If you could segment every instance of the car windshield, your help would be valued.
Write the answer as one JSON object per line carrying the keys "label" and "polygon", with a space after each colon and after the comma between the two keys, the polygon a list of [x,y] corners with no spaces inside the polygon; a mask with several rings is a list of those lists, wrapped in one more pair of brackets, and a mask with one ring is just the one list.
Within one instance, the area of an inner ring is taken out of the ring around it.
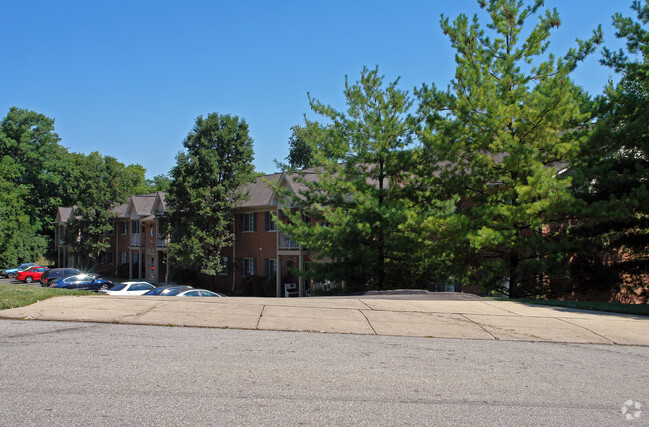
{"label": "car windshield", "polygon": [[164,291],[159,295],[166,296],[175,296],[182,292],[192,288],[186,287],[177,287],[175,288],[171,288]]}

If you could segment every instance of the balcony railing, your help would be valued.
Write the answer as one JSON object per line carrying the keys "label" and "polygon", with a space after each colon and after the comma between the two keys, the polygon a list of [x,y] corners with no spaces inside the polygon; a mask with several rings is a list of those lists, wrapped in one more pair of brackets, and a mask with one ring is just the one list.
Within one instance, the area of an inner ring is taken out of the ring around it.
{"label": "balcony railing", "polygon": [[279,236],[279,249],[284,250],[299,250],[300,246],[297,242],[287,237],[282,233],[280,233]]}
{"label": "balcony railing", "polygon": [[163,239],[158,238],[157,241],[157,247],[165,247],[167,246],[167,242],[166,239],[162,238]]}

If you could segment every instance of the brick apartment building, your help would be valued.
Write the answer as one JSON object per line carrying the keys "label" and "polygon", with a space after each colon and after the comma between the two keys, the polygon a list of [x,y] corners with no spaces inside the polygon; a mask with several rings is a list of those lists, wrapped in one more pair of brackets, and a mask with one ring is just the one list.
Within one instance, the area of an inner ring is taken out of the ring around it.
{"label": "brick apartment building", "polygon": [[[294,191],[299,191],[299,185],[286,174],[272,174],[258,178],[246,187],[250,197],[236,208],[233,219],[235,239],[233,245],[224,251],[223,257],[229,268],[217,276],[203,276],[201,282],[212,288],[224,291],[234,291],[250,278],[274,281],[277,296],[285,296],[287,287],[291,294],[302,296],[309,294],[312,285],[302,277],[291,274],[292,269],[306,270],[311,257],[308,251],[279,232],[271,214],[279,215],[281,202],[266,181],[275,182]],[[102,274],[112,275],[133,279],[140,279],[163,285],[169,280],[170,267],[167,261],[167,240],[160,232],[160,218],[166,209],[164,192],[129,197],[128,202],[113,209],[115,217],[109,239],[110,247],[100,257],[95,270]],[[64,243],[67,224],[74,214],[74,207],[59,207],[55,221],[55,240],[56,264],[60,267],[78,267],[83,265],[83,257],[73,253],[70,247]]]}

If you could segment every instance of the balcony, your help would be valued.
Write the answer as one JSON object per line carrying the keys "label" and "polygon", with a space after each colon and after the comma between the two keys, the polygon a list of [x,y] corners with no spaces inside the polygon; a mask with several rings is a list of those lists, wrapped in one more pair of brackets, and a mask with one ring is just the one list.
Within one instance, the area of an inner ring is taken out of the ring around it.
{"label": "balcony", "polygon": [[279,249],[282,250],[298,250],[300,249],[300,245],[296,242],[287,237],[282,233],[280,233],[279,236]]}
{"label": "balcony", "polygon": [[166,239],[162,238],[158,238],[156,244],[157,247],[162,248],[167,247],[167,243]]}

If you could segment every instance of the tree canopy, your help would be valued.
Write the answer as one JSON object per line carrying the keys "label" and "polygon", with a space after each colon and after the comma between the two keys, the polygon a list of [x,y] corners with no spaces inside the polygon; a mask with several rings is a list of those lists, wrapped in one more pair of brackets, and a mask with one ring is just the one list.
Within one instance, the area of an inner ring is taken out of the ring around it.
{"label": "tree canopy", "polygon": [[618,13],[613,18],[617,37],[626,40],[626,49],[615,52],[605,48],[602,63],[622,75],[617,85],[610,81],[602,95],[596,101],[594,130],[584,145],[576,166],[579,173],[575,187],[578,195],[586,204],[580,214],[580,221],[577,233],[580,243],[573,267],[573,275],[579,287],[584,288],[607,289],[616,288],[623,284],[633,288],[638,280],[649,273],[649,191],[646,180],[649,175],[649,132],[647,126],[649,115],[649,66],[645,60],[649,55],[649,33],[646,28],[649,18],[649,3],[633,2],[632,7],[637,16],[636,20]]}
{"label": "tree canopy", "polygon": [[[308,122],[300,135],[311,154],[311,168],[290,175],[305,188],[298,193],[288,192],[278,185],[274,187],[284,200],[282,212],[283,218],[278,225],[281,230],[309,249],[315,259],[326,260],[326,265],[311,262],[309,274],[318,280],[343,280],[350,289],[380,289],[410,282],[410,286],[420,280],[418,269],[411,268],[417,240],[413,230],[411,218],[416,216],[417,207],[408,196],[409,190],[404,183],[412,169],[412,157],[409,151],[413,142],[415,123],[409,113],[412,102],[407,93],[397,88],[398,81],[385,85],[377,69],[363,69],[359,83],[351,84],[346,80],[344,93],[347,104],[347,112],[341,112],[310,98],[312,110],[323,118],[324,122]],[[292,173],[291,165],[286,165],[285,171]]]}
{"label": "tree canopy", "polygon": [[171,172],[172,180],[166,200],[167,208],[167,230],[171,232],[172,240],[169,246],[169,255],[179,268],[196,267],[208,274],[217,274],[224,266],[221,259],[222,250],[231,244],[233,239],[232,223],[233,219],[233,210],[239,202],[245,198],[244,187],[255,178],[253,161],[253,141],[249,136],[247,122],[235,116],[210,113],[206,117],[200,116],[196,119],[194,127],[182,143],[187,152],[180,152],[176,158],[177,163]]}
{"label": "tree canopy", "polygon": [[[574,123],[583,123],[589,117],[581,112],[575,95],[577,91],[569,76],[579,61],[592,51],[601,38],[599,31],[562,57],[547,54],[551,30],[561,24],[556,10],[542,10],[542,0],[527,6],[518,1],[494,0],[478,2],[489,16],[489,22],[482,26],[476,15],[471,19],[462,13],[451,23],[447,17],[442,17],[441,26],[456,52],[456,74],[447,90],[424,86],[416,92],[421,100],[420,113],[426,117],[426,125],[420,136],[424,145],[420,176],[425,177],[424,185],[438,198],[456,197],[463,202],[460,210],[446,222],[455,235],[443,240],[451,252],[466,255],[455,274],[466,282],[479,283],[492,288],[497,287],[513,296],[524,294],[542,281],[541,275],[550,263],[566,261],[565,253],[557,243],[556,235],[566,228],[547,226],[567,221],[574,211],[575,201],[570,186],[572,180],[561,172],[579,153],[578,140],[569,130]],[[528,29],[527,22],[536,18],[536,24]]]}

